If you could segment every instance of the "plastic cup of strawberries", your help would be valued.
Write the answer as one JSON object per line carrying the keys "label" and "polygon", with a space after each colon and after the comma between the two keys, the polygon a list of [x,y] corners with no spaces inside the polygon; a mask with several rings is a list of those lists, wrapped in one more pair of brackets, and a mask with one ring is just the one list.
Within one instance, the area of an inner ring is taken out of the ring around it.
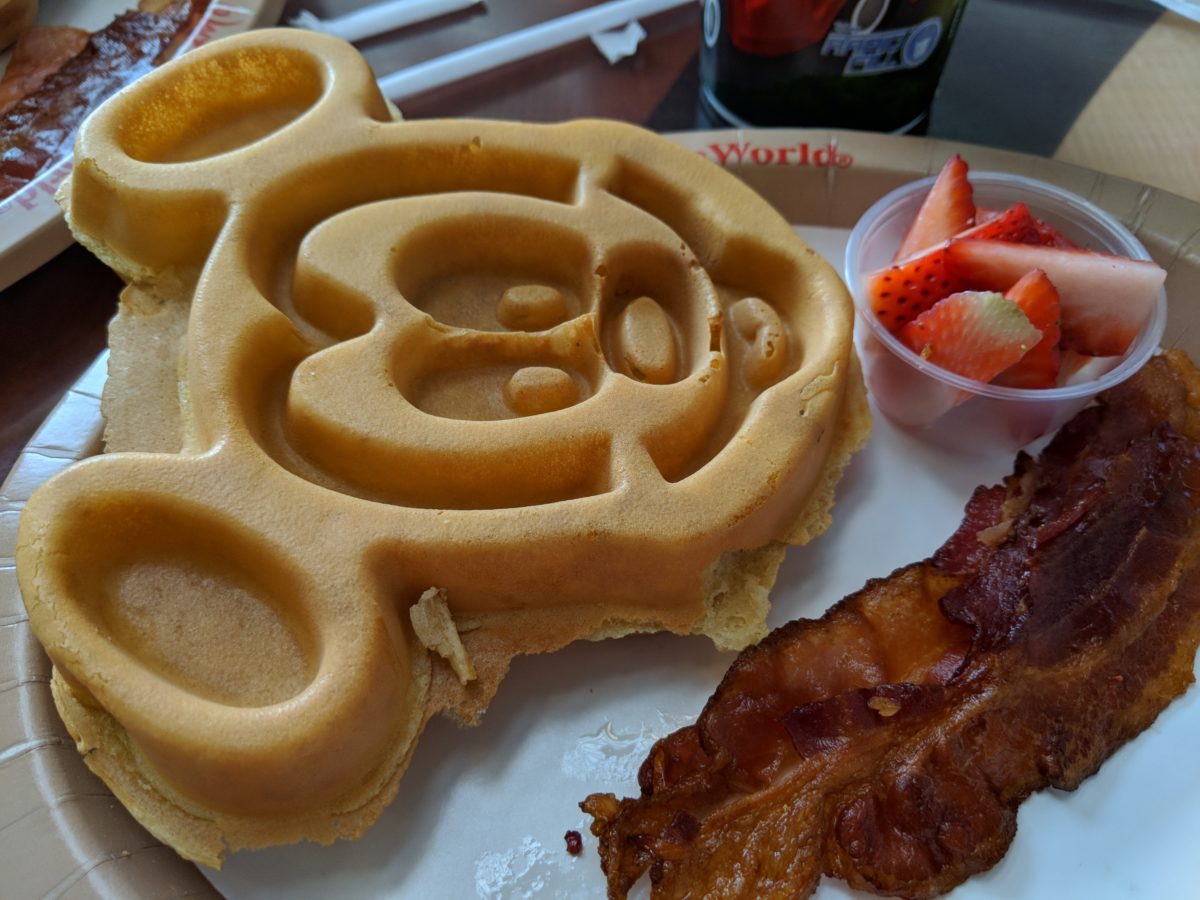
{"label": "plastic cup of strawberries", "polygon": [[1086,200],[1061,188],[1021,176],[995,172],[969,172],[961,158],[952,157],[939,175],[911,183],[884,196],[863,215],[848,238],[844,273],[859,315],[858,344],[869,389],[879,410],[895,423],[943,445],[964,450],[1015,449],[1055,430],[1100,393],[1133,375],[1157,350],[1167,321],[1165,274],[1134,235],[1111,215]]}

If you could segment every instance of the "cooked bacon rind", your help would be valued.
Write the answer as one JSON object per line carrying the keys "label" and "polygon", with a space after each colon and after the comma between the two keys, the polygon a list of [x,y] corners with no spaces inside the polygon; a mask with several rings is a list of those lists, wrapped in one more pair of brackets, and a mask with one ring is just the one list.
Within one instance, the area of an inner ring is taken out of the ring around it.
{"label": "cooked bacon rind", "polygon": [[13,48],[8,65],[0,79],[0,113],[4,113],[23,98],[37,89],[48,76],[59,69],[68,60],[80,52],[88,41],[89,34],[84,30],[68,26],[37,26],[25,32]]}
{"label": "cooked bacon rind", "polygon": [[1003,492],[976,491],[965,517],[971,529],[990,533],[973,547],[961,528],[934,557],[872,582],[815,621],[791,622],[739,656],[696,723],[655,745],[640,772],[641,798],[592,795],[581,806],[592,815],[611,897],[623,897],[641,875],[649,871],[653,896],[807,896],[825,873],[842,878],[855,888],[911,898],[937,896],[1002,859],[1016,830],[1016,808],[1030,794],[1047,786],[1073,790],[1119,746],[1139,733],[1189,684],[1200,631],[1200,422],[1196,407],[1200,377],[1182,353],[1163,356],[1067,425],[1036,462],[1021,457]]}

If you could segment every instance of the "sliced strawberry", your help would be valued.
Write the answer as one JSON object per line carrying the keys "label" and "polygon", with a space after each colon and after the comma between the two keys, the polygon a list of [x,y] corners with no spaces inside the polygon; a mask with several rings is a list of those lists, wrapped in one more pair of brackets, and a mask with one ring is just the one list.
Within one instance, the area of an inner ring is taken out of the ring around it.
{"label": "sliced strawberry", "polygon": [[[979,286],[948,274],[943,253],[945,243],[921,254],[901,261],[868,277],[867,290],[871,307],[885,326],[894,333],[901,327],[951,293]],[[1037,242],[1036,220],[1023,202],[1012,207],[991,217],[988,221],[962,232],[959,238]]]}
{"label": "sliced strawberry", "polygon": [[1005,295],[1022,310],[1033,325],[1041,331],[1042,339],[1015,364],[996,377],[994,383],[1017,388],[1036,389],[1053,388],[1057,383],[1061,357],[1059,346],[1060,336],[1060,303],[1057,290],[1043,271],[1036,269],[1023,276]]}
{"label": "sliced strawberry", "polygon": [[[1004,211],[979,207],[976,211],[976,222],[978,226],[986,225],[1005,216],[1009,216],[1005,229],[1007,234],[999,234],[994,230],[989,231],[980,228],[976,231],[967,231],[955,237],[973,237],[1003,240],[1020,243],[1036,243],[1064,248],[1075,249],[1079,246],[1064,235],[1057,229],[1032,215],[1024,203],[1019,203]],[[1021,211],[1014,212],[1019,206]]]}
{"label": "sliced strawberry", "polygon": [[1038,242],[1044,245],[1067,249],[1080,249],[1078,244],[1072,241],[1055,228],[1042,220],[1035,219]]}
{"label": "sliced strawberry", "polygon": [[1122,355],[1149,316],[1155,304],[1166,273],[1154,263],[1087,251],[974,239],[950,241],[944,250],[942,262],[949,279],[964,282],[976,289],[1006,291],[1031,269],[1043,269],[1058,291],[1062,312],[1063,347],[1098,356]]}
{"label": "sliced strawberry", "polygon": [[910,322],[941,299],[968,286],[962,279],[950,277],[946,270],[943,245],[932,250],[884,269],[868,277],[867,284],[868,299],[872,309],[886,328],[896,334],[905,323]]}
{"label": "sliced strawberry", "polygon": [[1022,358],[1043,336],[1013,301],[996,292],[964,291],[949,296],[902,328],[899,336],[901,340],[921,357],[945,369],[975,380],[987,382]]}
{"label": "sliced strawberry", "polygon": [[1094,380],[1111,368],[1112,360],[1079,353],[1070,350],[1066,350],[1061,353],[1060,384],[1081,383]]}
{"label": "sliced strawberry", "polygon": [[977,225],[955,236],[958,239],[970,239],[993,240],[1021,243],[1039,243],[1039,222],[1030,212],[1025,203],[1019,202],[1011,207],[991,217]]}
{"label": "sliced strawberry", "polygon": [[975,216],[972,187],[967,179],[968,166],[957,154],[947,160],[918,211],[906,235],[896,252],[893,260],[902,260],[943,242],[974,224]]}

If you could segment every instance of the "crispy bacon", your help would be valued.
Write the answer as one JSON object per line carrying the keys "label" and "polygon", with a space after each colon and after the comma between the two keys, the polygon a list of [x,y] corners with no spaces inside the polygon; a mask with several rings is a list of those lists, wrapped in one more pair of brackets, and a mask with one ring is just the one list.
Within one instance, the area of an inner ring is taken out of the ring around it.
{"label": "crispy bacon", "polygon": [[36,90],[47,77],[80,52],[87,43],[89,35],[85,30],[67,26],[38,26],[25,32],[13,48],[9,62],[0,81],[0,113],[6,112],[21,99]]}
{"label": "crispy bacon", "polygon": [[160,13],[133,11],[118,16],[108,27],[91,35],[85,46],[42,80],[37,88],[26,94],[0,114],[0,201],[32,181],[47,164],[68,152],[71,139],[85,116],[115,91],[144,74],[167,55],[190,30],[208,4],[208,0],[178,0]]}
{"label": "crispy bacon", "polygon": [[814,892],[822,873],[840,877],[857,889],[912,898],[937,896],[1002,859],[1015,833],[1017,807],[1031,793],[1049,786],[1073,790],[1122,744],[1139,734],[1190,682],[1200,629],[1200,377],[1182,353],[1156,358],[1138,375],[1068,423],[1036,461],[1023,455],[1001,489],[978,489],[968,505],[963,527],[932,557],[868,584],[817,619],[791,622],[739,655],[696,723],[657,742],[641,769],[639,799],[594,794],[580,805],[592,816],[611,897],[622,897],[647,870],[655,898],[694,896],[800,897]]}

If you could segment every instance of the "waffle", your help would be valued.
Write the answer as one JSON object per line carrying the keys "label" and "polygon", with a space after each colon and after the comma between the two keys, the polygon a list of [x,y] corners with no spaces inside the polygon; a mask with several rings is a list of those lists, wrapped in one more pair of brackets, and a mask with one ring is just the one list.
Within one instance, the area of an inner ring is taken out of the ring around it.
{"label": "waffle", "polygon": [[348,45],[318,34],[281,30],[249,33],[201,48],[149,75],[105,105],[82,127],[63,203],[74,234],[128,282],[111,332],[105,453],[72,468],[37,491],[23,515],[16,558],[31,624],[53,661],[55,701],[87,762],[144,825],[186,857],[216,866],[229,849],[360,835],[390,802],[424,724],[440,711],[469,724],[484,710],[515,655],[555,650],[574,640],[656,630],[706,634],[721,647],[741,647],[765,634],[766,597],[787,543],[804,543],[827,527],[836,479],[870,427],[852,342],[852,304],[836,276],[758,196],[722,170],[668,141],[628,125],[591,121],[549,126],[473,121],[395,122],[363,59]]}

